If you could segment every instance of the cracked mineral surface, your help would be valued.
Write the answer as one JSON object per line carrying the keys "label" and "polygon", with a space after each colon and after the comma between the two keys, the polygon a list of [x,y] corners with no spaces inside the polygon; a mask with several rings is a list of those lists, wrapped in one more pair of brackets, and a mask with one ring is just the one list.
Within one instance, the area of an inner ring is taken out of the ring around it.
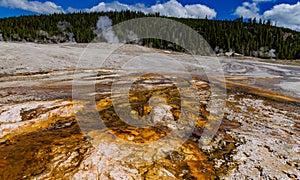
{"label": "cracked mineral surface", "polygon": [[[300,131],[300,109],[299,88],[295,88],[299,82],[300,68],[296,66],[287,66],[247,60],[219,59],[222,65],[226,80],[222,81],[218,76],[213,77],[221,90],[227,89],[224,115],[215,135],[204,146],[199,142],[205,128],[211,128],[209,122],[212,117],[209,106],[212,94],[210,83],[205,75],[197,74],[199,67],[194,67],[187,54],[173,53],[131,45],[120,46],[111,44],[99,44],[100,56],[111,60],[100,69],[92,60],[97,54],[91,54],[85,66],[76,69],[77,61],[86,44],[44,45],[0,42],[0,160],[0,179],[209,179],[300,179],[300,173]],[[167,55],[178,60],[191,70],[196,76],[179,81],[182,74],[179,67],[168,74],[152,73],[143,73],[130,69],[125,71],[118,68],[123,59],[129,59],[148,53]],[[76,96],[75,88],[79,88],[84,97]],[[129,86],[129,93],[125,94],[122,88]],[[179,135],[184,132],[189,132],[184,138]],[[123,79],[114,84],[116,78]],[[112,52],[115,47],[119,51]],[[78,80],[74,87],[74,79]]]}

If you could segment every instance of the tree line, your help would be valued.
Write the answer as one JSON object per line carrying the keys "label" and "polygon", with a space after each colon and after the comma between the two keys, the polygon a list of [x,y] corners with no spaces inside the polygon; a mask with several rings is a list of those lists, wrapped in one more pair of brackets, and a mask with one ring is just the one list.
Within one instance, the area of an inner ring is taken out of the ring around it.
{"label": "tree line", "polygon": [[[187,25],[198,32],[218,54],[230,51],[247,56],[254,56],[263,58],[292,59],[300,59],[300,32],[285,28],[273,26],[270,21],[264,21],[260,19],[243,19],[242,17],[232,21],[224,20],[195,19],[179,18],[169,18]],[[79,12],[71,14],[62,14],[40,15],[25,16],[5,18],[0,19],[0,40],[9,41],[21,41],[43,43],[61,43],[71,41],[75,41],[79,43],[90,43],[97,35],[95,34],[96,26],[99,16],[107,16],[112,20],[112,24],[114,25],[127,20],[144,17],[161,17],[159,13],[151,14],[145,14],[141,12],[122,11],[120,12],[95,12],[89,13],[83,12]],[[136,43],[157,48],[168,49],[178,51],[186,51],[181,47],[174,43],[168,42],[158,39],[144,39]]]}

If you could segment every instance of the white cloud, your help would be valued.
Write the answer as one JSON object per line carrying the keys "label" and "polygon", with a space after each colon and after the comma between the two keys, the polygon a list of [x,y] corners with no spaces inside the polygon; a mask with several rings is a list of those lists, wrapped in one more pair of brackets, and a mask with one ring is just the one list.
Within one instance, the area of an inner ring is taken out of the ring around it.
{"label": "white cloud", "polygon": [[34,12],[39,13],[63,13],[64,11],[61,6],[56,5],[55,3],[51,2],[48,1],[43,3],[38,1],[19,0],[0,0],[0,6],[5,7],[16,9],[20,9]]}
{"label": "white cloud", "polygon": [[179,17],[183,17],[188,16],[187,11],[184,6],[175,0],[171,0],[163,4],[157,4],[150,7],[152,8],[150,8],[152,12],[160,12],[160,14],[166,16]]}
{"label": "white cloud", "polygon": [[[161,15],[174,17],[193,18],[205,18],[206,16],[211,19],[212,18],[216,17],[216,11],[204,5],[198,4],[190,5],[186,5],[184,6],[181,4],[176,0],[171,0],[167,2],[162,4],[161,3],[154,5],[150,7],[147,7],[143,4],[130,5],[124,4],[121,3],[116,1],[112,3],[106,3],[102,2],[95,6],[90,9],[86,9],[82,11],[86,11],[91,12],[100,11],[119,11],[123,10],[140,11],[146,13],[152,13],[159,12]],[[75,10],[73,9],[69,9],[73,11]]]}
{"label": "white cloud", "polygon": [[234,14],[238,16],[243,16],[245,18],[260,18],[259,11],[259,7],[258,9],[257,3],[253,2],[254,3],[244,2],[242,6],[238,6]]}
{"label": "white cloud", "polygon": [[252,4],[249,2],[245,2],[240,6],[236,8],[234,15],[241,16],[245,18],[260,18],[264,20],[269,20],[269,19],[278,26],[284,27],[300,31],[300,1],[293,5],[291,4],[280,4],[276,5],[271,9],[266,11],[261,14],[260,15],[259,3],[274,1],[275,0],[253,0]]}
{"label": "white cloud", "polygon": [[132,8],[128,5],[117,2],[109,3],[107,4],[103,2],[100,3],[96,6],[95,6],[88,10],[92,12],[99,11],[114,11],[129,10]]}
{"label": "white cloud", "polygon": [[73,7],[68,7],[66,11],[69,13],[73,13],[81,11],[80,9],[72,8]]}
{"label": "white cloud", "polygon": [[[70,7],[65,11],[70,12],[74,12],[83,11],[87,12],[114,11],[128,10],[135,11],[140,11],[146,13],[154,13],[159,12],[161,15],[173,17],[192,18],[205,18],[206,16],[210,19],[216,17],[216,11],[204,5],[200,4],[186,5],[184,6],[176,0],[169,0],[168,2],[162,3],[157,2],[157,4],[147,8],[144,4],[140,4],[130,5],[124,4],[117,1],[110,3],[101,2],[96,6],[89,9],[75,9]],[[61,6],[59,6],[52,2],[48,1],[43,3],[38,1],[22,0],[0,0],[0,6],[5,7],[25,10],[38,13],[63,13],[65,12]]]}
{"label": "white cloud", "polygon": [[297,2],[297,3],[293,5],[289,4],[283,4],[275,5],[271,10],[265,11],[263,15],[264,19],[269,19],[274,22],[276,22],[277,26],[287,27],[295,30],[300,31],[300,2]]}
{"label": "white cloud", "polygon": [[212,9],[211,9],[208,7],[204,5],[198,4],[194,5],[186,5],[185,8],[186,8],[188,13],[191,17],[196,17],[194,18],[200,17],[202,18],[207,16],[208,19],[212,19],[212,18],[216,17],[217,13]]}

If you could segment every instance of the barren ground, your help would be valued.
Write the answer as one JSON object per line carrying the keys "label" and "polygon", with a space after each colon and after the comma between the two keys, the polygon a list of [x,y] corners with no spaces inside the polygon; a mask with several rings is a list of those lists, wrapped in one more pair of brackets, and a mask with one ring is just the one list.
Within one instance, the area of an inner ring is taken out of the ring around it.
{"label": "barren ground", "polygon": [[[0,179],[55,179],[59,178],[74,179],[221,179],[300,179],[300,173],[300,114],[300,67],[248,60],[241,60],[225,58],[219,58],[224,72],[225,82],[220,81],[221,71],[210,66],[209,62],[217,58],[200,57],[207,63],[200,65],[193,64],[190,56],[184,54],[151,49],[134,45],[99,44],[88,49],[88,53],[81,56],[87,46],[82,44],[45,45],[0,42]],[[211,95],[210,84],[201,69],[207,65],[211,70],[209,76],[217,82],[218,88],[227,90],[226,104],[223,108],[225,113],[220,126],[213,139],[203,146],[198,142],[205,128],[209,128],[208,120],[213,119],[209,106]],[[115,107],[126,107],[131,110],[129,114],[144,117],[142,120],[147,126],[140,127],[126,124],[116,111]],[[160,57],[179,60],[194,76],[190,79],[173,83],[171,79],[180,79],[184,74],[182,68],[175,66],[166,71],[167,61],[155,64]],[[176,133],[166,141],[158,141],[171,133],[175,129],[179,132],[192,131],[183,143]],[[182,86],[183,93],[195,92],[193,97],[185,97],[188,101],[181,102],[184,97],[178,92],[177,86]],[[95,104],[90,105],[88,99],[74,95],[74,89],[79,88],[85,97],[93,99]],[[143,73],[137,70],[154,65],[157,73]],[[126,85],[131,85],[128,102],[121,98],[126,96],[122,90]],[[111,96],[113,84],[118,78],[122,78],[116,92]],[[124,60],[129,60],[140,56],[138,63],[124,63]],[[190,112],[194,110],[200,112],[199,117],[194,117]],[[105,126],[99,125],[96,116],[101,118]],[[164,100],[151,98],[156,95],[161,95]],[[177,149],[172,149],[173,143],[181,144]],[[98,59],[106,59],[110,60],[101,64]],[[189,113],[181,113],[182,108],[188,109]],[[194,122],[194,127],[190,126],[189,122]],[[167,75],[161,75],[164,70]],[[192,104],[196,99],[197,105]],[[127,70],[120,70],[122,66]],[[129,75],[127,79],[122,76]]]}

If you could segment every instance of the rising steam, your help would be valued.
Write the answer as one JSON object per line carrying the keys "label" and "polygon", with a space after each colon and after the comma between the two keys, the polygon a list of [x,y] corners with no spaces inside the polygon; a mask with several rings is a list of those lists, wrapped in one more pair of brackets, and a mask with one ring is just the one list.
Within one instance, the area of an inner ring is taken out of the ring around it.
{"label": "rising steam", "polygon": [[118,37],[115,34],[115,33],[112,28],[112,20],[107,16],[100,16],[98,19],[96,26],[97,30],[96,28],[95,34],[96,33],[98,37],[103,36],[108,43],[118,43],[120,42]]}

